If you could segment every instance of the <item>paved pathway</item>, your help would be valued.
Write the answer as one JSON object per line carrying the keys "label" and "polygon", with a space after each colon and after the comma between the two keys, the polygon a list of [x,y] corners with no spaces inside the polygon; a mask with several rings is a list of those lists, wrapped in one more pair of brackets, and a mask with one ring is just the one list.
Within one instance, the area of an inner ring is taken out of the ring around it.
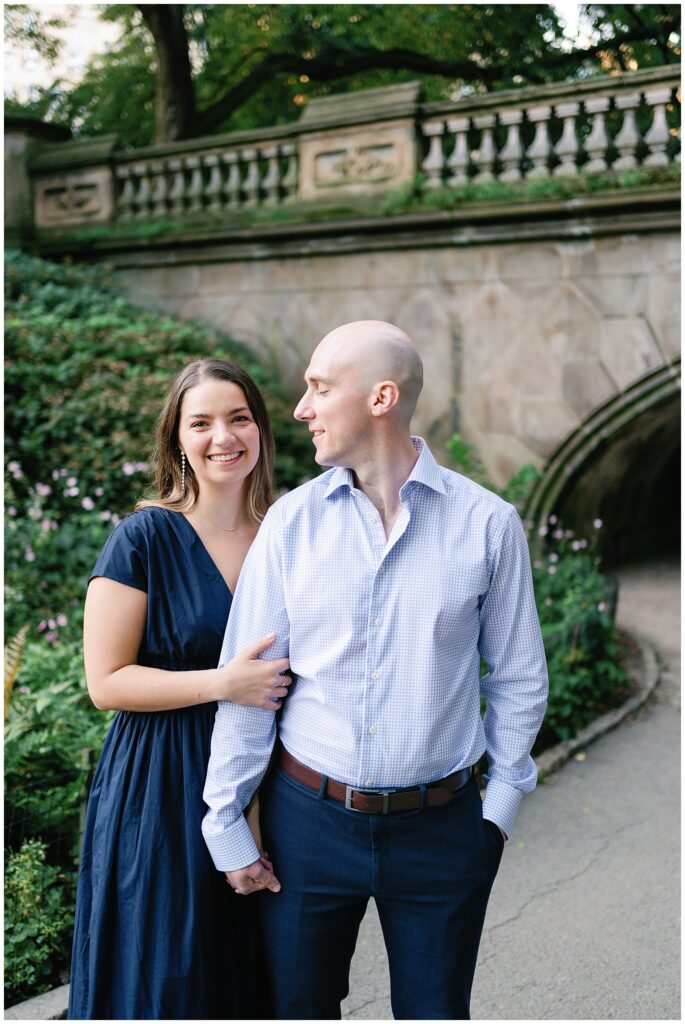
{"label": "paved pathway", "polygon": [[[680,868],[679,567],[662,563],[621,570],[618,620],[621,626],[652,641],[660,657],[661,682],[645,708],[588,748],[585,760],[573,760],[524,800],[514,835],[504,855],[488,911],[473,992],[472,1013],[475,1019],[680,1019]],[[350,1019],[391,1019],[387,969],[378,919],[372,906],[365,919],[352,967],[350,995],[343,1005],[343,1016]]]}

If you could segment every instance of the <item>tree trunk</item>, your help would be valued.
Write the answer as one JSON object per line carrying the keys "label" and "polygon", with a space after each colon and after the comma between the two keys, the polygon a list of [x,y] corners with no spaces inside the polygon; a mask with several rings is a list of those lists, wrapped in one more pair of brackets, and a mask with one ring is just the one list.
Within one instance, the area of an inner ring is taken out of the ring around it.
{"label": "tree trunk", "polygon": [[191,137],[195,134],[195,98],[189,56],[189,45],[184,23],[184,4],[145,5],[141,4],[138,8],[154,38],[157,60],[155,118],[155,138],[157,143],[170,142]]}

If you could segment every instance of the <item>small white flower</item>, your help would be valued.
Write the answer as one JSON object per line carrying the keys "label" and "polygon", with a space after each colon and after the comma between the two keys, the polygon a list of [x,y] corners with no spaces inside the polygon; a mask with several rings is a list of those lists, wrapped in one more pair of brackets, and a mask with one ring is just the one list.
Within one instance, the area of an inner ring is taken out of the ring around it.
{"label": "small white flower", "polygon": [[593,527],[596,529],[601,529],[603,525],[603,520],[599,518],[596,518],[593,522]]}
{"label": "small white flower", "polygon": [[551,597],[547,597],[544,602],[545,605],[549,607],[553,604]]}
{"label": "small white flower", "polygon": [[548,573],[551,574],[555,574],[557,570],[556,565],[553,564],[548,566]]}
{"label": "small white flower", "polygon": [[548,532],[548,528],[545,526],[541,526],[538,530],[539,537],[540,536],[546,536]]}
{"label": "small white flower", "polygon": [[95,503],[91,497],[87,496],[82,499],[81,504],[85,510],[90,511],[94,509]]}
{"label": "small white flower", "polygon": [[601,613],[607,612],[608,608],[607,604],[604,602],[600,602],[597,606],[598,611]]}
{"label": "small white flower", "polygon": [[76,486],[77,486],[78,482],[77,478],[73,477],[71,477],[67,479],[67,486],[72,488]]}
{"label": "small white flower", "polygon": [[551,525],[552,525],[556,524],[558,520],[556,515],[550,515],[548,521]]}

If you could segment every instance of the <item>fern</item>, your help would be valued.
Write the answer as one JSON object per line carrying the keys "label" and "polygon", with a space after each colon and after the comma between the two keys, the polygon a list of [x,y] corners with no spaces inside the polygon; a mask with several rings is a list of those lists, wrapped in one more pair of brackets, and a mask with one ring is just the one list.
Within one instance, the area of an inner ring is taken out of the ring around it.
{"label": "fern", "polygon": [[28,631],[28,625],[23,625],[15,636],[9,639],[4,648],[4,668],[5,678],[4,701],[4,719],[7,720],[14,684],[18,674],[22,655]]}

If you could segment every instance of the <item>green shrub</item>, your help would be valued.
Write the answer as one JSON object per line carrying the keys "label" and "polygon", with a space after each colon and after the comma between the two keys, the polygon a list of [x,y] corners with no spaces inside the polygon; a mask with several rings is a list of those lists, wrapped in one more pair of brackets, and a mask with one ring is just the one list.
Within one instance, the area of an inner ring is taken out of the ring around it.
{"label": "green shrub", "polygon": [[168,382],[185,363],[201,356],[234,358],[254,376],[263,390],[273,421],[277,444],[277,488],[291,488],[315,473],[307,433],[292,420],[291,405],[284,395],[275,369],[261,365],[249,350],[210,328],[135,307],[112,288],[103,269],[52,263],[10,251],[5,256],[6,520],[6,627],[11,634],[26,622],[35,638],[38,624],[66,616],[75,636],[88,574],[112,524],[131,508],[150,483],[149,462],[156,420]]}
{"label": "green shrub", "polygon": [[73,916],[73,908],[69,896],[69,879],[57,868],[46,863],[46,845],[39,840],[29,839],[24,842],[19,850],[9,854],[6,862],[4,879],[5,939],[5,1004],[11,1006],[33,995],[47,991],[61,982],[59,965],[64,963],[64,951],[69,945]]}
{"label": "green shrub", "polygon": [[[564,530],[554,514],[548,524],[541,525],[531,547],[532,570],[536,602],[547,660],[550,686],[547,712],[534,749],[540,750],[556,742],[571,738],[586,724],[624,699],[627,691],[627,677],[622,665],[613,614],[615,600],[611,584],[601,572],[594,539],[576,538],[571,530]],[[533,465],[525,465],[512,476],[504,488],[497,489],[488,478],[486,471],[473,447],[456,434],[447,442],[451,457],[461,471],[515,505],[522,513],[535,482],[541,474]],[[546,549],[542,556],[536,550],[539,537],[545,537]],[[595,530],[604,526],[596,519]]]}

